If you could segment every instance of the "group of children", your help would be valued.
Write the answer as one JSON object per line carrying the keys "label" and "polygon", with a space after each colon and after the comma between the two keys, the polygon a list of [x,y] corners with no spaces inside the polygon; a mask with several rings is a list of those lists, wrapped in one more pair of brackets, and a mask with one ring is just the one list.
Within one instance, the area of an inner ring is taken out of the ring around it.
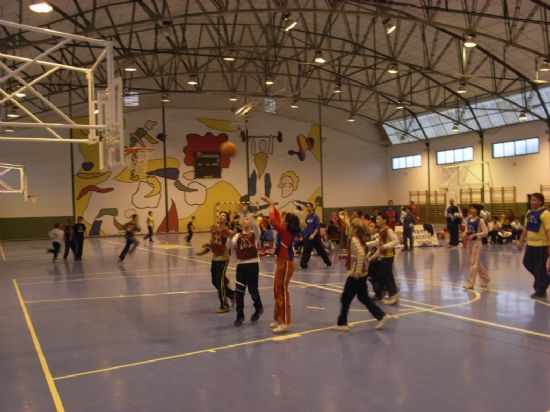
{"label": "group of children", "polygon": [[[393,274],[393,261],[398,240],[392,229],[387,226],[387,218],[383,215],[379,215],[375,222],[368,223],[358,219],[348,220],[352,236],[349,243],[348,275],[341,298],[341,309],[335,329],[340,331],[349,330],[347,316],[351,302],[356,295],[378,321],[375,329],[381,329],[390,318],[373,300],[381,300],[386,292],[388,297],[383,303],[393,305],[399,303],[399,294]],[[230,304],[236,303],[236,318],[233,324],[238,327],[242,325],[245,319],[244,310],[244,296],[247,289],[253,300],[254,310],[250,320],[256,322],[264,311],[258,287],[260,260],[258,246],[260,239],[260,231],[255,219],[243,206],[241,225],[237,228],[230,228],[227,212],[219,212],[216,224],[211,229],[210,240],[198,254],[212,253],[211,269],[212,283],[217,290],[220,305],[215,313],[225,313],[230,311]],[[294,272],[294,245],[299,236],[312,240],[318,236],[318,230],[312,217],[309,227],[302,228],[298,216],[292,213],[280,213],[271,199],[262,198],[270,206],[269,217],[269,224],[277,233],[275,246],[276,264],[273,287],[274,299],[274,310],[273,321],[270,326],[274,334],[290,331],[292,323],[289,284]],[[230,250],[234,251],[237,260],[235,291],[230,288],[226,273],[230,255]],[[367,278],[371,281],[375,294],[373,299],[368,296]]]}
{"label": "group of children", "polygon": [[84,222],[83,217],[79,216],[76,223],[72,225],[72,219],[69,218],[63,228],[60,223],[55,223],[53,229],[49,231],[48,236],[52,243],[52,247],[46,251],[53,254],[53,262],[56,262],[61,249],[62,241],[64,244],[64,250],[63,259],[66,260],[69,254],[69,251],[72,250],[75,260],[78,261],[82,259],[84,240],[86,229]]}

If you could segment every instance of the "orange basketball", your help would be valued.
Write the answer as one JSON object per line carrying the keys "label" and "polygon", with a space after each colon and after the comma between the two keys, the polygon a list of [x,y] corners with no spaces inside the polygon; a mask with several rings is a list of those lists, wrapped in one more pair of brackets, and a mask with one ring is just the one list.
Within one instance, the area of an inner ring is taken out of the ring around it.
{"label": "orange basketball", "polygon": [[237,151],[236,146],[233,142],[225,141],[227,142],[223,142],[220,146],[220,152],[223,157],[234,157]]}

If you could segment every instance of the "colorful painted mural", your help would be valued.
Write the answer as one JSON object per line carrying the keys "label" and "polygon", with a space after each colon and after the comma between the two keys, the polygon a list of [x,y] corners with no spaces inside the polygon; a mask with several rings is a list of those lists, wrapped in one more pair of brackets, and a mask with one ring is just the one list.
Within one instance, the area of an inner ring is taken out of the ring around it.
{"label": "colorful painted mural", "polygon": [[[198,230],[207,230],[214,221],[214,212],[219,202],[237,203],[248,199],[261,209],[268,207],[259,200],[263,196],[270,196],[278,202],[281,209],[292,212],[301,204],[310,201],[322,207],[320,173],[320,138],[318,126],[299,122],[281,122],[269,115],[261,114],[249,120],[247,135],[238,121],[220,116],[219,112],[210,113],[169,109],[166,114],[166,131],[161,130],[160,111],[131,112],[125,118],[127,148],[124,164],[109,170],[99,170],[97,146],[80,145],[74,159],[78,169],[74,171],[76,213],[83,216],[93,235],[117,235],[128,217],[135,213],[144,218],[150,210],[158,224],[157,232],[184,231],[191,216],[195,216],[195,225]],[[210,159],[212,168],[219,167],[219,177],[197,178],[198,159]],[[220,144],[231,140],[237,147],[237,154],[231,158],[222,156],[219,152]],[[73,137],[80,137],[86,131],[74,130]]]}

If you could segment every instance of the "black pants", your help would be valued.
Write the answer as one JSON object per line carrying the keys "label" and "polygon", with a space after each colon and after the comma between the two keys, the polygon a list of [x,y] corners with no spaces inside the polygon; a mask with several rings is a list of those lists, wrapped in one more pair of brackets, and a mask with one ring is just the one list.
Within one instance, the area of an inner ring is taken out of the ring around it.
{"label": "black pants", "polygon": [[387,258],[382,258],[380,261],[378,271],[378,276],[383,288],[387,289],[388,293],[390,297],[394,295],[398,292],[393,272],[393,265],[394,257],[389,257]]}
{"label": "black pants", "polygon": [[133,236],[127,236],[126,239],[126,244],[118,258],[122,261],[123,261],[128,253],[133,253],[134,249],[135,250],[139,243],[135,237]]}
{"label": "black pants", "polygon": [[147,226],[148,232],[148,233],[144,238],[144,240],[149,239],[152,243],[153,239],[152,237],[153,235],[153,227],[151,226]]}
{"label": "black pants", "polygon": [[189,242],[190,242],[193,236],[193,231],[191,230],[189,230],[187,235],[186,237],[186,241]]}
{"label": "black pants", "polygon": [[550,283],[550,278],[546,270],[546,261],[548,257],[548,246],[531,246],[527,245],[526,248],[523,260],[523,265],[534,277],[534,282],[533,287],[536,293],[541,296],[545,296],[548,287]]}
{"label": "black pants", "polygon": [[66,239],[64,241],[64,252],[63,259],[65,259],[67,258],[69,254],[69,250],[71,250],[73,251],[73,255],[76,257],[75,243],[72,240]]}
{"label": "black pants", "polygon": [[221,307],[229,307],[227,299],[233,300],[235,295],[234,291],[228,287],[228,279],[226,276],[226,271],[228,262],[224,260],[220,261],[213,260],[211,264],[211,277],[212,283],[217,289]]}
{"label": "black pants", "polygon": [[84,237],[83,235],[79,236],[77,235],[74,240],[75,250],[75,260],[81,260],[83,251]]}
{"label": "black pants", "polygon": [[256,312],[257,312],[263,309],[258,287],[259,279],[259,263],[246,263],[244,264],[237,264],[236,273],[236,288],[235,293],[236,301],[237,319],[244,319],[244,296],[248,285],[248,290],[253,300]]}
{"label": "black pants", "polygon": [[377,299],[382,299],[384,292],[384,287],[381,281],[379,274],[379,267],[380,261],[376,260],[370,262],[368,268],[368,277],[372,285],[375,295]]}
{"label": "black pants", "polygon": [[324,262],[327,266],[331,266],[331,262],[329,258],[322,245],[321,240],[319,234],[311,240],[308,238],[304,239],[304,245],[303,252],[301,257],[300,266],[305,269],[308,265],[309,259],[310,259],[312,250],[315,249],[320,257],[322,258]]}
{"label": "black pants", "polygon": [[498,231],[494,230],[490,231],[488,233],[489,240],[494,243],[502,243],[502,242],[497,240]]}
{"label": "black pants", "polygon": [[413,235],[413,231],[412,229],[408,229],[403,231],[403,240],[404,248],[405,250],[412,249],[413,249],[414,245]]}
{"label": "black pants", "polygon": [[347,317],[351,303],[355,296],[357,296],[360,302],[365,305],[373,317],[380,321],[385,314],[368,295],[367,282],[367,276],[363,276],[359,278],[356,278],[349,276],[346,281],[344,289],[341,298],[341,311],[337,323],[339,325],[347,325]]}
{"label": "black pants", "polygon": [[459,223],[457,223],[451,222],[447,224],[447,228],[449,233],[450,238],[449,245],[453,246],[457,246],[459,243],[459,227],[460,227]]}
{"label": "black pants", "polygon": [[61,246],[62,245],[58,242],[52,242],[52,249],[48,249],[49,254],[50,253],[53,253],[53,258],[54,262],[56,260],[60,250]]}

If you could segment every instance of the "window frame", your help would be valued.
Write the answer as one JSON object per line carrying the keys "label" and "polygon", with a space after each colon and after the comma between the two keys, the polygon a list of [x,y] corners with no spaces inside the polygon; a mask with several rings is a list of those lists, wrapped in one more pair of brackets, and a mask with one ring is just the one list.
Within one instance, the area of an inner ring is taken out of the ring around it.
{"label": "window frame", "polygon": [[[416,168],[421,168],[422,166],[422,155],[420,154],[413,154],[409,155],[392,157],[391,159],[391,163],[392,171],[402,170]],[[414,162],[414,157],[418,156],[419,160],[419,165],[417,166],[407,166],[394,168],[394,162],[395,160],[400,161],[396,159],[404,159],[405,165],[408,157],[413,157],[412,161]]]}
{"label": "window frame", "polygon": [[[475,153],[474,148],[473,146],[464,146],[460,147],[451,149],[436,151],[436,164],[442,166],[446,165],[450,165],[459,163],[463,163],[471,161],[473,161],[475,157]],[[454,152],[457,150],[462,150],[464,155],[464,149],[472,149],[472,159],[470,160],[462,160],[458,161],[454,160],[451,162],[439,163],[439,154],[442,153],[453,152],[453,160],[454,158]]]}
{"label": "window frame", "polygon": [[[507,158],[527,156],[531,155],[540,154],[540,136],[531,137],[520,139],[515,139],[503,141],[493,142],[491,146],[491,154],[493,159],[502,159]],[[537,139],[537,152],[527,152],[527,140]],[[521,154],[516,154],[516,142],[525,142],[525,153]],[[505,146],[507,144],[513,144],[514,154],[512,155],[506,155]],[[503,156],[495,156],[495,145],[502,145],[502,150]]]}

